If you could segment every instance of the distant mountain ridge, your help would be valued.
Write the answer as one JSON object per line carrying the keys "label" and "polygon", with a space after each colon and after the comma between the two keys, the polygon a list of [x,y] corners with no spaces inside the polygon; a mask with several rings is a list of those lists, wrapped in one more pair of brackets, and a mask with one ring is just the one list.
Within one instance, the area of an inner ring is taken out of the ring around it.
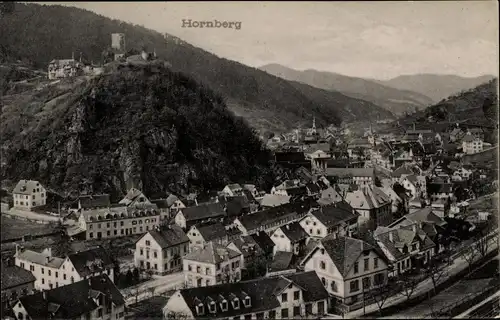
{"label": "distant mountain ridge", "polygon": [[125,34],[128,49],[145,47],[150,51],[155,50],[158,56],[170,62],[173,71],[181,72],[189,75],[223,96],[230,110],[237,115],[244,117],[256,129],[287,130],[294,128],[299,124],[309,124],[314,115],[319,125],[337,124],[368,119],[377,116],[391,119],[391,114],[374,103],[350,97],[338,92],[326,91],[311,87],[306,88],[234,61],[222,58],[189,44],[174,36],[163,34],[141,27],[104,17],[89,11],[71,7],[16,3],[14,13],[0,18],[0,33],[2,37],[0,51],[0,61],[11,59],[31,62],[34,66],[45,69],[48,62],[53,59],[71,57],[73,52],[77,58],[82,52],[84,60],[100,62],[104,50],[111,45],[111,33],[120,32]]}
{"label": "distant mountain ridge", "polygon": [[417,74],[413,75],[402,75],[389,80],[373,80],[381,84],[402,90],[410,90],[430,97],[434,102],[438,102],[454,94],[473,88],[489,81],[495,78],[493,75],[486,75],[477,77],[467,78],[455,75],[423,74]]}
{"label": "distant mountain ridge", "polygon": [[330,72],[319,71],[311,69],[301,71],[286,67],[279,64],[268,64],[258,68],[268,73],[291,81],[295,81],[326,90],[340,92],[348,96],[369,101],[391,112],[396,115],[400,115],[406,112],[413,112],[425,108],[433,102],[432,99],[422,94],[406,90],[396,89],[392,87],[380,84],[376,81],[360,78],[352,77]]}

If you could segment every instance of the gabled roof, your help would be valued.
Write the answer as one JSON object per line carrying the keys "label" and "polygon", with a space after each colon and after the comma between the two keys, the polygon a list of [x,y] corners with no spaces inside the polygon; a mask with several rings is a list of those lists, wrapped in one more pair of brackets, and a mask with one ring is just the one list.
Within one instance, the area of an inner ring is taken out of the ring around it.
{"label": "gabled roof", "polygon": [[232,191],[239,191],[243,189],[240,184],[235,183],[233,184],[229,184],[225,186],[228,188]]}
{"label": "gabled roof", "polygon": [[363,253],[365,251],[370,250],[374,250],[373,246],[362,240],[349,237],[341,237],[335,238],[333,234],[331,234],[321,240],[321,245],[325,248],[325,252],[329,255],[335,265],[344,278],[345,277],[358,259]]}
{"label": "gabled roof", "polygon": [[264,251],[267,254],[273,252],[274,247],[275,245],[274,243],[267,233],[263,231],[250,235],[255,241]]}
{"label": "gabled roof", "polygon": [[189,238],[187,236],[181,228],[175,225],[171,225],[171,226],[158,229],[159,230],[153,230],[147,231],[159,245],[163,249],[174,246],[184,243],[189,242]]}
{"label": "gabled roof", "polygon": [[183,257],[184,260],[194,261],[207,263],[216,264],[233,259],[241,255],[241,253],[235,251],[215,243],[209,241],[204,248],[200,249],[195,249],[188,254]]}
{"label": "gabled roof", "polygon": [[31,272],[24,269],[18,266],[13,265],[11,266],[2,266],[1,279],[1,289],[2,291],[36,281],[36,279]]}
{"label": "gabled roof", "polygon": [[470,134],[466,134],[462,140],[462,142],[474,142],[475,140],[479,140],[479,138],[475,137],[476,136]]}
{"label": "gabled roof", "polygon": [[409,175],[405,177],[408,181],[415,185],[416,184],[418,183],[418,177],[416,175],[412,174],[413,175]]}
{"label": "gabled roof", "polygon": [[121,204],[128,205],[135,201],[139,196],[143,195],[142,191],[139,190],[135,188],[131,188],[127,193],[123,199],[119,202]]}
{"label": "gabled roof", "polygon": [[43,187],[38,181],[32,180],[20,180],[17,184],[12,193],[14,194],[18,194],[31,195],[34,189],[38,188]]}
{"label": "gabled roof", "polygon": [[403,175],[411,175],[415,173],[407,167],[407,166],[403,164],[404,165],[402,165],[391,173],[392,178],[393,177],[397,177],[398,178],[402,176]]}
{"label": "gabled roof", "polygon": [[305,239],[309,236],[308,235],[307,233],[297,221],[294,221],[284,226],[280,227],[281,230],[285,235],[292,243],[295,242]]}
{"label": "gabled roof", "polygon": [[346,196],[346,200],[353,208],[358,209],[363,209],[367,210],[381,207],[391,202],[389,196],[384,193],[381,188],[377,187],[371,187],[369,188],[364,188],[357,190],[353,192],[349,192]]}
{"label": "gabled roof", "polygon": [[304,195],[305,196],[308,194],[306,186],[294,186],[296,187],[287,188],[286,191],[288,195],[293,197],[296,196],[300,196]]}
{"label": "gabled roof", "polygon": [[[308,271],[284,276],[266,277],[248,281],[221,284],[213,286],[200,287],[185,289],[181,289],[180,293],[193,315],[197,318],[217,318],[238,317],[242,315],[261,312],[279,308],[281,304],[280,303],[277,296],[287,287],[292,283],[303,289],[303,299],[307,303],[328,299],[328,293],[314,271]],[[216,314],[209,314],[207,304],[211,301],[216,301]],[[198,316],[196,307],[200,302],[204,304],[205,313]],[[225,300],[229,303],[227,311],[222,311],[219,302]],[[234,298],[239,300],[239,309],[234,309],[231,302]],[[245,307],[242,300],[248,296],[250,299],[250,307]]]}
{"label": "gabled roof", "polygon": [[187,221],[193,221],[205,219],[209,218],[222,217],[227,215],[220,203],[203,203],[196,206],[184,208],[180,210]]}
{"label": "gabled roof", "polygon": [[[225,228],[220,222],[199,226],[196,226],[196,228],[203,238],[207,242],[222,238],[227,237],[227,233]],[[191,227],[194,228],[195,226]]]}
{"label": "gabled roof", "polygon": [[292,252],[278,251],[277,251],[272,260],[269,266],[269,271],[272,272],[294,269],[293,267],[293,263],[292,262],[294,258],[294,254]]}
{"label": "gabled roof", "polygon": [[347,176],[354,177],[374,177],[375,173],[374,168],[327,168],[326,171],[326,176],[349,177]]}
{"label": "gabled roof", "polygon": [[261,206],[266,207],[274,207],[283,205],[289,203],[290,201],[291,196],[287,196],[274,194],[265,194],[263,198],[261,199],[260,204]]}
{"label": "gabled roof", "polygon": [[81,277],[91,275],[97,272],[100,272],[113,267],[113,262],[111,258],[105,250],[101,247],[95,248],[79,252],[68,255],[69,260],[71,261],[75,269]]}
{"label": "gabled roof", "polygon": [[93,195],[81,196],[79,197],[80,205],[83,209],[102,207],[109,207],[111,203],[110,200],[110,195],[108,194],[104,194],[100,195]]}
{"label": "gabled roof", "polygon": [[353,213],[354,210],[349,211],[336,204],[332,204],[334,205],[324,206],[310,213],[315,217],[328,228],[355,220],[356,221],[359,215]]}
{"label": "gabled roof", "polygon": [[306,188],[308,189],[310,193],[315,194],[319,193],[321,190],[319,186],[315,183],[314,183],[311,182],[306,184]]}
{"label": "gabled roof", "polygon": [[45,291],[44,293],[40,292],[19,298],[20,301],[31,319],[46,319],[50,318],[61,319],[68,319],[80,317],[94,310],[98,307],[92,296],[91,292],[97,292],[105,295],[112,301],[115,306],[122,306],[126,303],[121,293],[106,275],[99,275],[84,280]]}
{"label": "gabled roof", "polygon": [[173,205],[176,201],[181,200],[176,196],[177,195],[171,194],[167,197],[166,202],[167,200],[167,206],[169,207]]}
{"label": "gabled roof", "polygon": [[[255,240],[254,237],[250,236],[239,236],[241,237],[235,239],[230,243],[233,243],[243,255],[246,260],[247,258],[248,257],[257,256],[261,256],[265,254],[265,252]],[[272,247],[271,250],[272,252]]]}
{"label": "gabled roof", "polygon": [[16,255],[19,259],[28,261],[32,263],[47,266],[53,268],[58,268],[64,263],[64,259],[57,257],[53,257],[50,252],[49,254],[46,248],[42,253],[27,249],[21,249]]}
{"label": "gabled roof", "polygon": [[421,223],[426,222],[435,224],[439,226],[443,226],[447,223],[443,219],[433,213],[431,207],[427,207],[422,209],[406,215],[403,217],[392,223],[389,227],[400,225],[407,225],[415,223]]}

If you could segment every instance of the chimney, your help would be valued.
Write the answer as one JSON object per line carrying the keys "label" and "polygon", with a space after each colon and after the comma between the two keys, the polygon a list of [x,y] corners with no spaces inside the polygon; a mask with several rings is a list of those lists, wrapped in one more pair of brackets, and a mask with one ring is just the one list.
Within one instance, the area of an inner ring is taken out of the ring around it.
{"label": "chimney", "polygon": [[47,264],[48,263],[50,262],[50,256],[46,256],[45,259]]}
{"label": "chimney", "polygon": [[74,52],[72,52],[72,60],[74,60]]}
{"label": "chimney", "polygon": [[417,231],[417,227],[416,224],[414,224],[412,225],[412,229],[415,233]]}
{"label": "chimney", "polygon": [[392,243],[394,241],[393,238],[393,231],[389,231],[389,239]]}
{"label": "chimney", "polygon": [[86,280],[88,280],[88,284],[90,288],[91,286],[91,278],[90,277]]}
{"label": "chimney", "polygon": [[43,300],[47,300],[47,295],[46,290],[42,290]]}

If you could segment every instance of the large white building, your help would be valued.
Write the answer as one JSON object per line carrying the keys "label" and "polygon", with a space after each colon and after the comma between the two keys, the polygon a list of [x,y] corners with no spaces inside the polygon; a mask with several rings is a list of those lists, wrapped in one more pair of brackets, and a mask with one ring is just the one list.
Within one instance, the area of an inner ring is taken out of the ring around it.
{"label": "large white building", "polygon": [[17,184],[12,193],[14,206],[16,208],[29,210],[33,208],[46,205],[46,201],[47,197],[46,189],[37,181],[31,180],[20,180]]}
{"label": "large white building", "polygon": [[156,273],[161,274],[165,274],[182,268],[182,257],[186,255],[189,251],[189,239],[180,227],[174,225],[169,227],[158,228],[149,231],[140,238],[136,243],[136,247],[134,255],[134,262],[136,267],[147,270],[152,270]]}
{"label": "large white building", "polygon": [[483,142],[482,138],[472,135],[469,131],[465,136],[462,141],[462,148],[464,153],[467,154],[471,154],[478,153],[483,151]]}
{"label": "large white building", "polygon": [[40,290],[48,290],[73,283],[95,275],[106,274],[114,282],[114,274],[113,263],[111,259],[104,249],[100,247],[71,254],[63,258],[53,256],[50,247],[40,252],[25,249],[17,245],[15,257],[15,265],[30,271],[36,278],[35,285],[35,289]]}
{"label": "large white building", "polygon": [[195,249],[183,258],[183,270],[185,277],[185,282],[187,287],[192,287],[211,286],[217,284],[231,282],[238,282],[241,278],[241,269],[244,262],[242,254],[231,249],[210,242],[202,249]]}
{"label": "large white building", "polygon": [[364,299],[364,294],[372,289],[385,285],[388,277],[388,266],[385,257],[377,252],[375,248],[363,240],[347,237],[335,237],[331,235],[322,239],[312,251],[305,257],[301,263],[304,267],[304,271],[315,271],[322,282],[327,291],[337,299],[340,303],[349,304],[355,303]]}

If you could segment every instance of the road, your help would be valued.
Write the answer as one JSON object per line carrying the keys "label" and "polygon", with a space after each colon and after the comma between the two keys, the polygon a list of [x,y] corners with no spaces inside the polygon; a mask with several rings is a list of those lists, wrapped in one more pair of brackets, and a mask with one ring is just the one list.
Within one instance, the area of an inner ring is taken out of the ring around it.
{"label": "road", "polygon": [[475,305],[466,311],[454,318],[454,319],[481,318],[491,318],[496,315],[500,313],[500,291],[498,291],[488,298]]}
{"label": "road", "polygon": [[[468,268],[468,262],[462,257],[457,257],[451,265],[446,266],[446,273],[451,277],[463,270]],[[344,318],[348,319],[351,318],[357,318],[362,317],[365,311],[367,314],[374,313],[380,311],[376,303],[365,306],[365,310],[361,309],[350,312],[344,315]],[[424,294],[432,290],[433,288],[432,280],[428,278],[420,283],[414,291],[413,296],[414,297]],[[405,301],[406,297],[402,295],[395,295],[388,298],[384,304],[383,308],[399,304]],[[494,237],[490,241],[490,245],[488,249],[488,253],[498,248],[498,243]],[[438,280],[438,285],[447,279],[446,278]],[[393,318],[400,318],[396,316],[384,317],[388,319]],[[477,261],[481,256],[477,256],[474,261]]]}
{"label": "road", "polygon": [[59,217],[44,214],[40,214],[35,212],[16,209],[12,208],[5,214],[15,216],[31,220],[36,220],[55,223],[59,222]]}
{"label": "road", "polygon": [[154,295],[160,295],[166,292],[171,290],[175,290],[181,288],[184,283],[184,276],[182,272],[175,273],[163,276],[156,276],[151,280],[130,288],[122,289],[121,292],[125,299],[127,305],[133,304],[135,303],[151,297],[152,295],[150,289],[155,287]]}

